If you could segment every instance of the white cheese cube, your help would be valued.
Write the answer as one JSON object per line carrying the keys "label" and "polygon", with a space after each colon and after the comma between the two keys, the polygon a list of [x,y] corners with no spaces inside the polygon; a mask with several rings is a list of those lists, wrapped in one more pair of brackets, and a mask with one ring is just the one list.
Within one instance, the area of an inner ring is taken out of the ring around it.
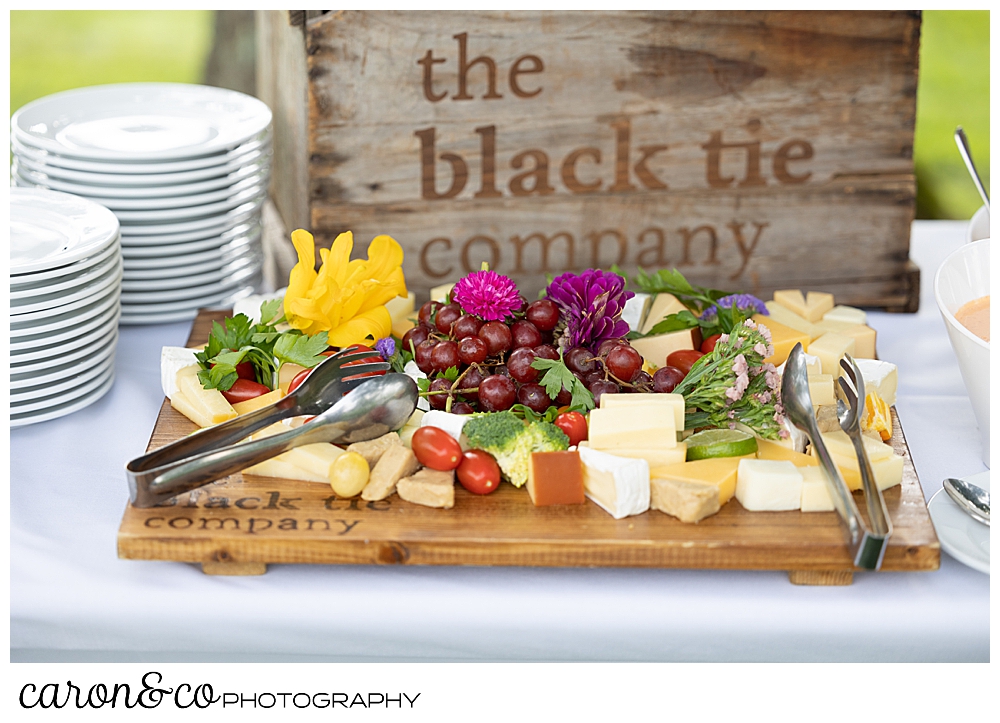
{"label": "white cheese cube", "polygon": [[801,502],[801,511],[806,512],[833,511],[835,508],[829,493],[829,488],[825,473],[819,466],[807,466],[798,468],[802,475]]}
{"label": "white cheese cube", "polygon": [[[426,379],[427,377],[425,373],[421,371],[414,361],[410,360],[403,368],[403,373],[411,377],[416,383],[421,379]],[[418,398],[417,409],[422,411],[426,411],[430,410],[430,406],[426,397],[422,396]]]}
{"label": "white cheese cube", "polygon": [[745,509],[752,511],[778,511],[799,509],[801,503],[802,475],[799,469],[790,461],[763,460],[747,458],[740,461],[737,474],[736,497]]}
{"label": "white cheese cube", "polygon": [[178,371],[186,367],[197,364],[195,355],[198,350],[178,347],[170,347],[164,346],[161,350],[160,370],[161,374],[161,387],[166,397],[171,399],[178,390],[176,378]]}
{"label": "white cheese cube", "polygon": [[578,449],[583,468],[585,495],[617,519],[643,513],[649,509],[650,499],[650,479],[648,463],[643,459],[623,458],[582,446]]}
{"label": "white cheese cube", "polygon": [[867,316],[864,310],[853,307],[841,305],[837,305],[823,315],[823,321],[836,321],[862,325],[867,324]]}
{"label": "white cheese cube", "polygon": [[855,342],[854,338],[831,332],[829,332],[810,343],[807,352],[820,358],[822,367],[822,373],[831,375],[835,378],[841,376],[842,371],[839,363],[841,358],[846,354],[855,355]]}
{"label": "white cheese cube", "polygon": [[677,446],[677,432],[675,411],[671,405],[650,405],[643,408],[642,413],[638,413],[630,406],[593,409],[590,413],[588,438],[591,448],[610,451],[620,448],[639,448],[672,449]]}
{"label": "white cheese cube", "polygon": [[808,379],[809,389],[812,402],[814,407],[825,405],[835,405],[836,401],[834,385],[834,379],[831,375],[825,374],[811,376]]}
{"label": "white cheese cube", "polygon": [[898,379],[897,368],[895,364],[874,359],[855,359],[861,371],[867,392],[875,391],[890,406],[894,405],[896,401]]}
{"label": "white cheese cube", "polygon": [[644,410],[635,410],[636,406],[643,407],[650,405],[665,405],[674,410],[675,423],[677,430],[683,430],[685,425],[685,403],[683,395],[670,393],[632,393],[630,394],[605,394],[601,396],[599,407],[605,409],[623,407],[629,407],[641,414]]}
{"label": "white cheese cube", "polygon": [[460,415],[451,413],[441,410],[430,410],[423,414],[420,420],[420,427],[431,426],[439,428],[445,431],[457,441],[461,441],[465,424],[473,417],[470,415]]}
{"label": "white cheese cube", "polygon": [[626,302],[621,314],[621,319],[629,324],[630,330],[635,331],[640,329],[651,305],[652,297],[648,294],[640,292],[636,294]]}

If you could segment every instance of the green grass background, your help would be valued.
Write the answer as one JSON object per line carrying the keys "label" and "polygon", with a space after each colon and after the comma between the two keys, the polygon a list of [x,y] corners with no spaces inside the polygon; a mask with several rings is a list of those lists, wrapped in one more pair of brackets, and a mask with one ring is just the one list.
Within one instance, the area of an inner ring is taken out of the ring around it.
{"label": "green grass background", "polygon": [[[10,13],[10,113],[32,100],[58,91],[93,84],[142,81],[200,82],[214,32],[212,11],[14,11]],[[989,189],[989,11],[925,11],[923,17],[914,158],[918,184],[917,216],[921,218],[969,218],[981,203],[960,159],[952,137],[957,124],[964,126],[978,167]]]}

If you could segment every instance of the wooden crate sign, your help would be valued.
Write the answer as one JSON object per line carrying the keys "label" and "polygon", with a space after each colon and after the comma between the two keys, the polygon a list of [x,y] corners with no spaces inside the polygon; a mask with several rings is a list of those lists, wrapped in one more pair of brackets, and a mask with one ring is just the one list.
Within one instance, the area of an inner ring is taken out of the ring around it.
{"label": "wooden crate sign", "polygon": [[[616,264],[627,271],[675,266],[697,283],[767,294],[777,288],[798,287],[831,291],[844,303],[914,309],[918,280],[907,253],[915,200],[912,155],[920,16],[909,12],[333,12],[305,20],[304,39],[306,116],[302,113],[308,162],[276,160],[275,190],[288,225],[307,225],[326,246],[343,230],[353,230],[359,255],[374,235],[388,232],[404,245],[407,283],[419,293],[487,264],[511,276],[531,296],[546,284],[546,275]],[[275,108],[279,132],[289,93],[261,92]],[[277,51],[264,64],[288,64]],[[264,78],[281,76],[271,67]]]}

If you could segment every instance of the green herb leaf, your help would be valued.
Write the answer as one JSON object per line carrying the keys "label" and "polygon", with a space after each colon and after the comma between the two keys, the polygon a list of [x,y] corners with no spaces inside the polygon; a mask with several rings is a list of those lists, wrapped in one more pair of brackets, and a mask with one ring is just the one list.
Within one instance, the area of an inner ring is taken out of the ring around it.
{"label": "green herb leaf", "polygon": [[280,322],[276,318],[280,310],[283,317],[283,299],[278,298],[263,302],[260,308],[260,319],[262,324],[274,325]]}
{"label": "green herb leaf", "polygon": [[426,395],[430,390],[430,378],[422,377],[417,380],[418,389],[420,393]]}
{"label": "green herb leaf", "polygon": [[596,405],[592,393],[585,387],[583,383],[577,380],[573,387],[571,403],[571,407],[580,409],[587,411],[594,409]]}
{"label": "green herb leaf", "polygon": [[554,398],[564,389],[570,391],[572,395],[571,405],[587,410],[595,407],[593,396],[583,383],[567,368],[560,354],[559,360],[551,360],[537,357],[532,363],[532,367],[544,372],[539,382],[545,389],[550,398]]}
{"label": "green herb leaf", "polygon": [[311,336],[307,336],[300,333],[285,332],[275,342],[273,351],[280,363],[294,363],[307,368],[311,368],[322,362],[325,358],[320,354],[328,348],[327,337],[327,332],[323,331]]}
{"label": "green herb leaf", "polygon": [[451,382],[455,382],[458,378],[460,374],[457,366],[453,366],[446,369],[440,376]]}
{"label": "green herb leaf", "polygon": [[231,388],[238,378],[238,374],[233,366],[225,364],[217,364],[209,369],[202,370],[198,372],[198,378],[202,385],[206,389],[217,389],[221,391],[226,391]]}
{"label": "green herb leaf", "polygon": [[648,333],[643,336],[654,336],[687,329],[695,328],[700,326],[700,322],[698,317],[688,310],[684,310],[667,316],[652,327]]}

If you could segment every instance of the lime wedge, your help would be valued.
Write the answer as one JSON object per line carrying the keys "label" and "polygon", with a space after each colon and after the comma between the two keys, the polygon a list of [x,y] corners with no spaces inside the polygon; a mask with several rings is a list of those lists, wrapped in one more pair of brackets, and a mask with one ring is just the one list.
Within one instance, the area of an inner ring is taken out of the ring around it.
{"label": "lime wedge", "polygon": [[755,453],[758,447],[756,437],[740,430],[720,429],[711,429],[699,432],[687,438],[687,447],[686,460],[690,461],[711,458],[742,456]]}

